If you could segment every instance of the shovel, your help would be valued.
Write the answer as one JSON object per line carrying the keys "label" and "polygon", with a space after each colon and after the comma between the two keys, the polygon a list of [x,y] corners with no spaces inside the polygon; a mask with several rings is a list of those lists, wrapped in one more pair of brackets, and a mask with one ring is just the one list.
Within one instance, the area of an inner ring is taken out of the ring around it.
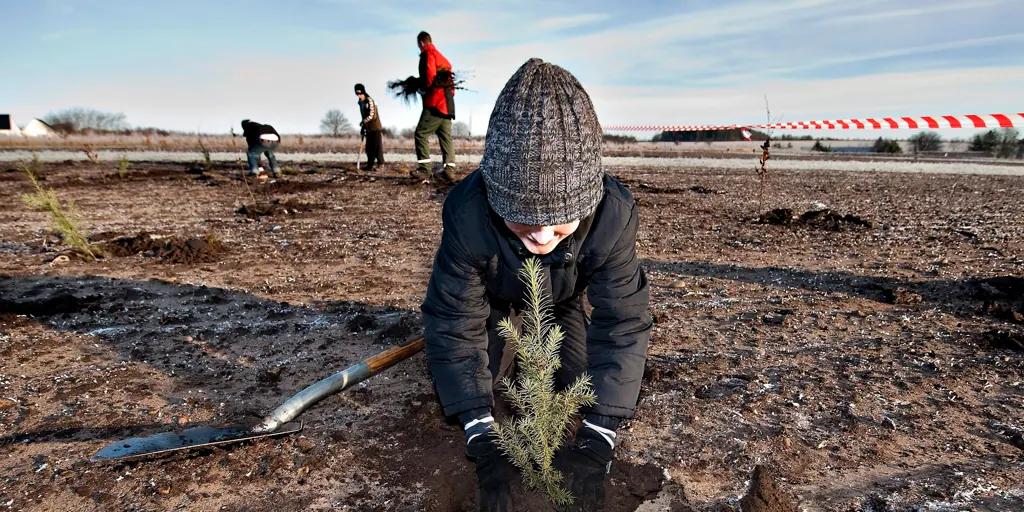
{"label": "shovel", "polygon": [[357,171],[360,170],[360,163],[362,154],[364,150],[365,136],[361,134],[359,147],[358,148],[356,166]]}
{"label": "shovel", "polygon": [[217,427],[211,426],[196,426],[177,432],[168,432],[142,437],[135,437],[114,442],[101,449],[92,457],[93,461],[133,459],[189,449],[221,445],[262,438],[286,435],[300,431],[303,424],[291,421],[321,399],[348,388],[414,355],[424,348],[424,338],[418,337],[401,345],[390,348],[308,386],[285,401],[255,426],[231,425]]}

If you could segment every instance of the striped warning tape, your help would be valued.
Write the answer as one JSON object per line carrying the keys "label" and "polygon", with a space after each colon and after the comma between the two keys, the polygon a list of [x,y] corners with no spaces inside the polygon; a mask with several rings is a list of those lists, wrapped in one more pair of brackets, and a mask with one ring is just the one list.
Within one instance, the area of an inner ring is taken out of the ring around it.
{"label": "striped warning tape", "polygon": [[689,131],[726,130],[743,128],[762,129],[793,129],[802,130],[825,129],[839,130],[906,129],[977,128],[999,128],[1024,127],[1024,113],[1011,114],[920,116],[886,117],[872,118],[858,118],[761,124],[701,125],[615,125],[603,127],[607,131],[642,132],[647,131]]}

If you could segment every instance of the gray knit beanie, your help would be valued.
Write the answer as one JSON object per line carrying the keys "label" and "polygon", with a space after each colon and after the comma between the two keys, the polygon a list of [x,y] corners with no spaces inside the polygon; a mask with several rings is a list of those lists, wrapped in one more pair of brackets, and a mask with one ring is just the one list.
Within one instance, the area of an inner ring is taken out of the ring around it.
{"label": "gray knit beanie", "polygon": [[593,213],[603,197],[603,171],[601,163],[602,130],[589,97],[575,77],[560,67],[535,58],[529,60],[511,77],[498,97],[489,122],[484,153],[480,165],[486,184],[488,200],[493,210],[505,220],[526,225],[559,225],[584,218]]}

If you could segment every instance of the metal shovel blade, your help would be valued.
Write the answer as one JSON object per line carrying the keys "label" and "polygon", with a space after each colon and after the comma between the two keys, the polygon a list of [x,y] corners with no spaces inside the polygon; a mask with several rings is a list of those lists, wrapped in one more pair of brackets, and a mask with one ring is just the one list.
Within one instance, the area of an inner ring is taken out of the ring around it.
{"label": "metal shovel blade", "polygon": [[92,457],[92,461],[119,460],[138,458],[186,449],[220,445],[261,438],[285,435],[300,431],[302,423],[292,421],[314,404],[326,397],[355,385],[423,350],[425,342],[421,336],[400,345],[394,346],[312,384],[290,397],[255,426],[236,425],[219,427],[205,426],[196,426],[177,432],[167,432],[150,436],[130,438],[109,444]]}
{"label": "metal shovel blade", "polygon": [[150,456],[181,450],[221,445],[268,437],[281,436],[297,432],[302,429],[302,422],[290,422],[271,432],[257,433],[250,426],[234,425],[220,427],[202,426],[191,427],[180,431],[168,432],[141,437],[130,438],[114,442],[101,449],[91,458],[95,461],[132,459],[137,457]]}

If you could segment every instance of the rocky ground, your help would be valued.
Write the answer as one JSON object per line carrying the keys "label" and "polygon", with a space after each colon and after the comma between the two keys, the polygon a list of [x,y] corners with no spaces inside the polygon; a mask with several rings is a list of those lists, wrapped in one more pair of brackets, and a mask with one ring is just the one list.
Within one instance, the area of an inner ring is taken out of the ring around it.
{"label": "rocky ground", "polygon": [[[299,163],[278,183],[242,182],[236,167],[203,168],[176,163],[133,163],[122,173],[115,163],[43,163],[42,184],[73,204],[105,258],[89,262],[67,253],[43,212],[31,211],[17,197],[32,190],[21,172],[0,172],[0,316],[0,510],[474,510],[473,470],[462,455],[462,433],[441,418],[421,354],[303,414],[304,430],[296,435],[127,463],[90,463],[89,456],[112,440],[199,424],[254,420],[307,384],[418,332],[418,308],[438,238],[445,188],[412,180],[397,166],[374,175],[358,174],[350,165]],[[608,488],[609,510],[954,510],[1021,510],[1024,506],[1024,240],[1024,176],[774,170],[762,190],[752,171],[637,166],[609,168],[633,190],[643,209],[639,251],[651,282],[655,326],[637,417],[626,427]],[[523,508],[536,508],[537,498],[524,497]]]}

